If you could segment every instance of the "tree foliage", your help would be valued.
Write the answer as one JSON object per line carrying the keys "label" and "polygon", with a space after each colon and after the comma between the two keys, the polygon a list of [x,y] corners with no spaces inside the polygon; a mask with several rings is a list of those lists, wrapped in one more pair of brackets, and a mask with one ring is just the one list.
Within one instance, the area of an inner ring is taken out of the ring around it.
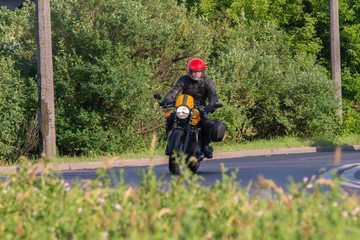
{"label": "tree foliage", "polygon": [[249,29],[240,31],[235,29],[235,38],[218,59],[214,60],[211,72],[216,80],[222,101],[227,103],[226,108],[221,115],[231,130],[229,134],[236,139],[266,138],[291,134],[301,136],[306,136],[331,130],[336,127],[335,111],[338,105],[333,96],[335,91],[334,84],[327,77],[325,69],[317,65],[304,54],[292,55],[289,46],[284,44],[284,34],[280,32],[271,24],[264,25],[257,23],[252,23]]}
{"label": "tree foliage", "polygon": [[[325,40],[326,5],[314,1],[288,0],[277,1],[267,0],[236,1],[230,0],[66,0],[51,0],[51,6],[56,122],[57,145],[60,154],[72,155],[112,153],[140,150],[147,146],[149,134],[164,132],[164,120],[156,102],[151,96],[155,93],[166,93],[181,74],[186,74],[186,62],[193,57],[200,57],[208,63],[208,75],[213,78],[218,88],[218,94],[225,106],[214,115],[228,123],[228,141],[239,141],[290,134],[302,136],[321,134],[336,129],[334,87],[329,78],[329,72],[316,63],[326,65]],[[1,139],[0,156],[8,160],[37,149],[30,142],[36,142],[35,125],[37,88],[35,14],[34,3],[13,11],[4,8],[0,8],[0,84],[3,91],[0,95]],[[354,24],[358,9],[348,8],[348,12],[354,11],[352,17],[345,18],[349,25],[346,29],[347,49],[346,96],[358,96],[358,89],[355,85],[357,73],[357,46],[354,40],[358,33]]]}
{"label": "tree foliage", "polygon": [[[270,21],[274,22],[279,29],[287,33],[286,41],[296,53],[306,52],[310,56],[316,57],[318,63],[325,67],[330,75],[330,63],[329,2],[325,1],[307,0],[240,0],[200,0],[196,2],[187,1],[187,4],[199,5],[199,14],[205,16],[209,19],[215,21],[221,16],[229,21],[234,25],[239,24],[247,26],[253,21],[262,22]],[[340,35],[341,41],[342,89],[344,101],[344,110],[343,114],[345,119],[352,119],[352,117],[348,118],[347,114],[354,116],[353,112],[357,112],[360,98],[360,60],[360,2],[352,0],[340,0],[339,5]],[[349,131],[348,123],[346,120],[342,127]],[[356,127],[350,132],[357,132]],[[353,121],[360,121],[359,117]]]}

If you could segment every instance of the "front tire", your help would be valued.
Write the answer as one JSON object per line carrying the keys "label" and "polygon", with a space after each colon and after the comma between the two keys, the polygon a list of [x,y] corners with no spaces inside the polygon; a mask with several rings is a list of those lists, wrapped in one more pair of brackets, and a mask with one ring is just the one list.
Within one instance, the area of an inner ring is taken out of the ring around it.
{"label": "front tire", "polygon": [[[169,140],[169,150],[170,154],[169,159],[169,169],[170,173],[179,175],[180,173],[179,161],[178,163],[176,159],[177,157],[179,160],[180,161],[183,159],[179,159],[182,156],[179,153],[181,152],[183,148],[182,139],[184,132],[183,130],[176,130],[172,132],[172,133]],[[175,150],[175,155],[174,153]]]}

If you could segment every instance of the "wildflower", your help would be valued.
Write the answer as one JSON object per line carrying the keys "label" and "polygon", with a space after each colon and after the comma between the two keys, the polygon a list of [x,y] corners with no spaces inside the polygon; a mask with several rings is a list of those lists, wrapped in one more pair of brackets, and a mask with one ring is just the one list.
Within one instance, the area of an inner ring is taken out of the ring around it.
{"label": "wildflower", "polygon": [[210,239],[211,238],[214,236],[214,232],[212,231],[208,232],[206,232],[205,237],[206,239]]}
{"label": "wildflower", "polygon": [[53,239],[57,239],[56,231],[55,233],[54,231],[51,235]]}
{"label": "wildflower", "polygon": [[359,211],[360,211],[360,207],[358,206],[350,213],[354,216],[356,216]]}
{"label": "wildflower", "polygon": [[343,211],[342,214],[343,217],[348,217],[348,212],[347,211]]}
{"label": "wildflower", "polygon": [[198,208],[202,208],[203,206],[203,202],[202,201],[198,203],[197,206]]}
{"label": "wildflower", "polygon": [[115,209],[117,210],[121,210],[122,209],[121,205],[116,203],[114,206]]}
{"label": "wildflower", "polygon": [[78,208],[78,213],[81,213],[83,210],[83,208],[81,207]]}
{"label": "wildflower", "polygon": [[101,203],[104,203],[106,200],[104,198],[100,198],[97,200]]}
{"label": "wildflower", "polygon": [[304,183],[308,182],[308,177],[303,177],[303,181]]}
{"label": "wildflower", "polygon": [[8,191],[4,189],[3,192],[3,194],[6,194],[7,192]]}
{"label": "wildflower", "polygon": [[263,215],[263,211],[261,210],[257,212],[257,214],[258,216],[262,216]]}
{"label": "wildflower", "polygon": [[109,234],[108,232],[103,232],[102,237],[102,239],[107,239]]}
{"label": "wildflower", "polygon": [[62,184],[68,193],[71,189],[70,184],[70,183],[66,181],[61,181]]}
{"label": "wildflower", "polygon": [[314,185],[310,183],[311,184],[307,184],[307,188],[313,188],[314,186]]}
{"label": "wildflower", "polygon": [[235,204],[237,204],[239,199],[239,197],[238,196],[234,196],[234,198],[233,199]]}

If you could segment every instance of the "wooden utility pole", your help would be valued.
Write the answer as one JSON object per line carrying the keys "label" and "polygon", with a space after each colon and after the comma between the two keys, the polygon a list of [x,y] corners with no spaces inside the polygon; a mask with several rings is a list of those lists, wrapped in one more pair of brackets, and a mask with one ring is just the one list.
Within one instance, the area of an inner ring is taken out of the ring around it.
{"label": "wooden utility pole", "polygon": [[53,73],[52,49],[51,30],[50,5],[50,0],[36,0],[36,12],[37,34],[37,58],[38,80],[38,106],[39,136],[40,154],[43,155],[44,153],[47,158],[52,158],[56,156],[56,145],[55,122],[54,94]]}
{"label": "wooden utility pole", "polygon": [[330,37],[331,59],[331,76],[333,81],[335,82],[338,89],[336,93],[335,97],[339,100],[340,106],[337,112],[340,118],[341,123],[342,121],[342,104],[341,81],[341,67],[340,46],[340,42],[339,23],[338,4],[338,0],[329,0],[330,12]]}

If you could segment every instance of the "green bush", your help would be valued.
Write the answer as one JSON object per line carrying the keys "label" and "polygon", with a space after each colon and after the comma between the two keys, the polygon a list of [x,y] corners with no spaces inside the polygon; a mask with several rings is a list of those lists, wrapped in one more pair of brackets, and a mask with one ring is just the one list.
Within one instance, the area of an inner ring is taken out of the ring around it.
{"label": "green bush", "polygon": [[20,155],[25,155],[32,151],[37,144],[38,140],[37,139],[36,121],[31,113],[35,103],[34,99],[34,95],[36,87],[32,79],[26,80],[21,77],[19,71],[14,70],[14,61],[9,57],[0,57],[0,88],[1,86],[0,96],[0,162],[15,161]]}
{"label": "green bush", "polygon": [[54,37],[54,55],[55,76],[57,143],[61,154],[100,154],[104,152],[121,152],[129,149],[134,150],[144,147],[146,137],[154,130],[153,121],[157,118],[152,94],[163,87],[164,81],[173,82],[189,57],[195,54],[206,56],[206,50],[210,45],[209,35],[211,31],[183,7],[177,5],[175,1],[154,0],[150,1],[92,1],[75,0],[71,1],[53,1],[52,10]]}
{"label": "green bush", "polygon": [[266,138],[286,135],[309,136],[334,131],[337,125],[335,116],[335,112],[338,106],[334,97],[335,86],[327,76],[325,70],[315,64],[314,60],[305,55],[292,55],[287,45],[282,42],[283,35],[272,24],[253,24],[250,28],[237,32],[225,51],[211,65],[210,73],[215,78],[221,100],[226,104],[226,108],[218,114],[229,126],[229,135],[234,139],[241,139],[254,137]]}
{"label": "green bush", "polygon": [[37,122],[36,118],[37,100],[37,89],[35,75],[29,73],[35,73],[36,65],[34,62],[34,51],[36,51],[35,41],[28,38],[31,32],[30,24],[34,22],[32,18],[32,8],[26,5],[23,9],[12,11],[5,8],[0,8],[0,85],[1,89],[0,96],[0,159],[2,163],[11,161],[14,162],[20,155],[25,155],[34,150],[38,143]]}
{"label": "green bush", "polygon": [[[187,0],[188,8],[197,6],[198,14],[206,16],[210,21],[229,22],[231,27],[240,24],[246,26],[251,25],[251,21],[261,22],[273,21],[280,30],[286,32],[287,36],[284,40],[289,44],[294,52],[301,53],[305,52],[316,58],[316,63],[322,65],[330,72],[331,65],[330,60],[329,3],[325,1],[309,0],[250,0],[246,1],[230,0],[214,1],[216,0],[201,0],[193,1]],[[360,2],[351,0],[344,0],[339,2],[339,22],[341,41],[342,83],[343,99],[359,104],[359,86],[358,82],[360,70],[360,47],[359,43],[360,33]],[[351,126],[346,126],[347,122],[343,122],[343,127],[349,129]],[[357,128],[350,131],[357,131]]]}
{"label": "green bush", "polygon": [[[51,5],[57,145],[61,155],[85,155],[109,153],[120,153],[126,151],[141,151],[148,143],[152,134],[164,134],[164,120],[152,95],[167,92],[180,75],[186,74],[186,64],[190,58],[200,57],[208,63],[208,73],[216,82],[220,99],[227,106],[216,112],[215,117],[224,120],[228,125],[229,141],[287,135],[310,136],[333,130],[336,126],[335,114],[336,104],[333,98],[334,89],[323,69],[317,66],[311,55],[294,54],[294,45],[288,45],[289,36],[279,31],[278,22],[252,21],[248,19],[246,23],[234,20],[239,12],[234,12],[229,21],[228,15],[219,15],[217,19],[209,13],[206,18],[198,15],[204,1],[193,1],[137,0],[52,0]],[[36,81],[37,75],[35,25],[35,4],[25,4],[23,8],[12,11],[2,7],[0,17],[0,42],[2,63],[0,69],[6,77],[0,80],[6,82],[7,95],[15,99],[14,105],[19,109],[12,118],[8,108],[2,113],[11,124],[2,124],[3,132],[8,134],[8,138],[2,142],[4,151],[0,153],[3,159],[15,160],[18,155],[33,150],[24,136],[36,136],[34,117],[36,113]],[[346,94],[357,96],[357,87],[352,87],[354,72],[350,71],[346,80]],[[14,153],[15,149],[25,149],[9,157],[10,152]],[[0,106],[9,107],[5,100],[1,100]],[[198,9],[189,6],[197,3],[201,5]],[[292,6],[291,11],[298,12],[298,6]],[[225,6],[230,1],[224,1]]]}

